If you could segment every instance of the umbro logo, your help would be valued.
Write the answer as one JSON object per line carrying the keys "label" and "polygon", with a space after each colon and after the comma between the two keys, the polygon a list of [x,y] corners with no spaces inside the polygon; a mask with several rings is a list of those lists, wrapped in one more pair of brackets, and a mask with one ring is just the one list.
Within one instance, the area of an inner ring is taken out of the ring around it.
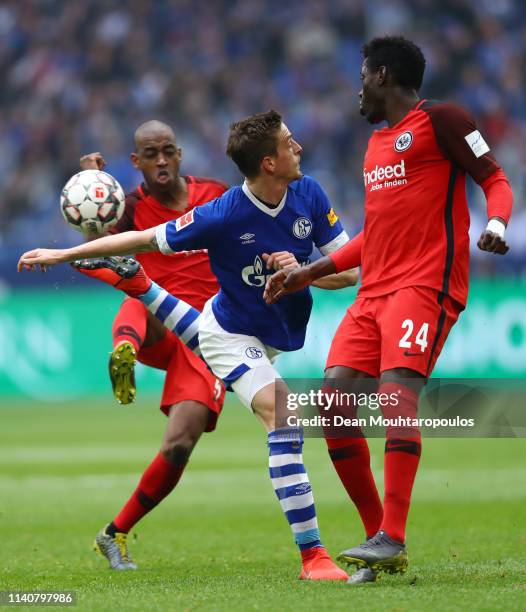
{"label": "umbro logo", "polygon": [[252,233],[245,233],[239,237],[242,242],[240,243],[243,244],[250,244],[256,242],[252,239],[256,236]]}

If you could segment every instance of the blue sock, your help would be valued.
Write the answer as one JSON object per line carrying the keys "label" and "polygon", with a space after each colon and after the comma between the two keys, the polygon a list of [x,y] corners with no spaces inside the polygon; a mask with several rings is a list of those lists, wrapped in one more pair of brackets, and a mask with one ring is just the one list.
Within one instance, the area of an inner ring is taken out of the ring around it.
{"label": "blue sock", "polygon": [[269,459],[269,470],[272,483],[282,508],[294,534],[295,541],[301,551],[316,547],[321,545],[313,494],[303,462],[302,453],[303,437],[301,428],[280,428],[268,433]]}
{"label": "blue sock", "polygon": [[195,353],[200,355],[200,351],[198,341],[198,328],[200,312],[187,303],[170,294],[156,283],[152,281],[150,289],[144,294],[138,297],[141,302],[145,304],[149,311],[153,314],[171,331],[179,337],[181,341],[185,344]]}

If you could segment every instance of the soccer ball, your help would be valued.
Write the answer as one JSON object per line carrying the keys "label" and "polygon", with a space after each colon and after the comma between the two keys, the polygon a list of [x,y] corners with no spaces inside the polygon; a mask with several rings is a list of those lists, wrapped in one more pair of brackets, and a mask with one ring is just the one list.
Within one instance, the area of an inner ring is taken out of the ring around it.
{"label": "soccer ball", "polygon": [[115,178],[103,171],[90,169],[82,171],[71,177],[62,190],[60,198],[60,206],[62,214],[67,223],[77,231],[87,234],[102,234],[116,224],[123,215],[125,206],[125,196],[122,188]]}

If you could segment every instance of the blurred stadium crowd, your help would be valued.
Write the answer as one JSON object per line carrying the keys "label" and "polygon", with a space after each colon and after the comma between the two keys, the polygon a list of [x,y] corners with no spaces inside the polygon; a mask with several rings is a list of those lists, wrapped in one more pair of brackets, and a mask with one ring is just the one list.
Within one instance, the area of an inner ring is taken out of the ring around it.
{"label": "blurred stadium crowd", "polygon": [[[41,246],[77,243],[80,238],[60,219],[58,203],[59,188],[77,170],[80,154],[100,150],[108,162],[108,169],[128,189],[139,180],[129,162],[133,131],[140,122],[155,117],[173,124],[184,152],[183,172],[218,177],[235,184],[241,178],[223,152],[229,123],[241,116],[273,107],[280,111],[304,149],[304,171],[312,174],[322,183],[350,231],[360,228],[363,196],[362,159],[371,128],[358,114],[360,47],[367,38],[387,33],[402,33],[422,46],[428,62],[422,95],[456,101],[472,109],[484,134],[512,182],[517,202],[509,237],[512,248],[508,261],[476,256],[478,273],[526,273],[526,213],[524,205],[526,146],[526,3],[521,0],[232,0],[88,0],[79,3],[56,0],[3,0],[0,7],[0,244],[4,254],[35,245],[35,234]],[[486,216],[482,191],[473,190],[473,236],[477,236]]]}

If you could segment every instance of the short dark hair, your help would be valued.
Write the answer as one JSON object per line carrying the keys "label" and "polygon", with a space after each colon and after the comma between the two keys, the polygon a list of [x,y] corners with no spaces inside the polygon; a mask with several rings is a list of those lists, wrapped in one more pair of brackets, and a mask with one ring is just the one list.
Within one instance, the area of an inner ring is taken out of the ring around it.
{"label": "short dark hair", "polygon": [[277,136],[281,127],[282,121],[281,115],[276,110],[270,110],[264,113],[254,114],[230,125],[226,153],[235,163],[243,175],[249,178],[253,178],[259,174],[261,161],[265,156],[277,154]]}
{"label": "short dark hair", "polygon": [[426,63],[424,56],[421,50],[415,43],[400,36],[387,36],[375,38],[362,46],[362,52],[368,66],[371,70],[376,71],[382,66],[386,67],[388,73],[392,78],[395,84],[407,89],[414,89],[418,91],[421,87]]}

